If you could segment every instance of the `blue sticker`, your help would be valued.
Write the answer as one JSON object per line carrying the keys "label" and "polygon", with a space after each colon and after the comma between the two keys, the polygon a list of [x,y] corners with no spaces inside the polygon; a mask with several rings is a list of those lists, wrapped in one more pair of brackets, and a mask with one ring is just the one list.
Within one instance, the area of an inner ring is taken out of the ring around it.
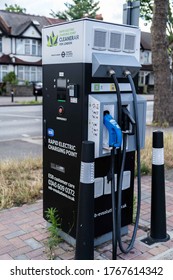
{"label": "blue sticker", "polygon": [[48,128],[47,131],[48,136],[53,137],[54,135],[55,134],[53,129],[52,128]]}

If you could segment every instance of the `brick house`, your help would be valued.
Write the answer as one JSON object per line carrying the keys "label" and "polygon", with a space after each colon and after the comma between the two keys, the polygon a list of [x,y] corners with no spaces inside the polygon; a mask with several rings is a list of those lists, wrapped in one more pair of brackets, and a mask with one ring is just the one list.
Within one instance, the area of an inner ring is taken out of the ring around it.
{"label": "brick house", "polygon": [[31,82],[38,81],[42,81],[42,42],[41,44],[42,30],[43,26],[45,26],[60,22],[61,20],[40,16],[30,15],[22,13],[17,13],[0,10],[0,84],[4,76],[9,72],[14,71],[17,76],[19,81],[27,81]]}

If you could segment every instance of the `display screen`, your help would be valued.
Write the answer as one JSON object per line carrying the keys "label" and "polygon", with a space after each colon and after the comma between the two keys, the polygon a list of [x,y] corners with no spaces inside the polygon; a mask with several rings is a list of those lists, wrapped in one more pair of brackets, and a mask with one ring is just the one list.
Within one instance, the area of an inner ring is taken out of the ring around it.
{"label": "display screen", "polygon": [[66,88],[66,80],[67,79],[59,78],[57,80],[57,87],[60,88]]}

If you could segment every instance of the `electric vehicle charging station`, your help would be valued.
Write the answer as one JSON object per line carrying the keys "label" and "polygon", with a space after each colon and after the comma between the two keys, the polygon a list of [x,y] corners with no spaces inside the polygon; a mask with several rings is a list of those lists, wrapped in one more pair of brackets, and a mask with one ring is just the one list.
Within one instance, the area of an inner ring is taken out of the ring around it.
{"label": "electric vehicle charging station", "polygon": [[[94,196],[95,200],[94,221],[95,246],[112,238],[112,220],[111,183],[110,176],[111,152],[113,147],[114,161],[115,195],[117,201],[117,191],[118,185],[117,180],[120,171],[118,160],[118,155],[123,148],[123,143],[126,143],[125,149],[126,153],[122,175],[121,227],[121,234],[127,233],[127,226],[132,223],[134,186],[135,152],[137,148],[136,138],[135,109],[133,102],[132,88],[127,77],[130,73],[132,77],[136,76],[140,68],[139,60],[140,48],[140,31],[137,27],[115,24],[85,18],[80,20],[72,21],[43,28],[43,212],[46,219],[45,211],[52,207],[57,209],[61,222],[62,237],[71,244],[75,244],[80,173],[82,140],[90,140],[95,142],[95,177]],[[145,142],[146,101],[137,95],[137,105],[139,128],[139,147],[143,149]],[[118,97],[117,93],[119,89],[121,100],[122,121],[119,125]],[[122,136],[124,132],[127,136],[126,142]],[[117,85],[112,76],[116,76]]]}

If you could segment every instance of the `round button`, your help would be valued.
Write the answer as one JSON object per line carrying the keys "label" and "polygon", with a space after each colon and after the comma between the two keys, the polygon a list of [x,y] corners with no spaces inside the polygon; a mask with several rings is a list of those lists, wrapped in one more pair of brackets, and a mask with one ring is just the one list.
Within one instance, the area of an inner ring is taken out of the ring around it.
{"label": "round button", "polygon": [[63,106],[60,106],[58,109],[58,114],[61,115],[64,113],[64,109]]}

